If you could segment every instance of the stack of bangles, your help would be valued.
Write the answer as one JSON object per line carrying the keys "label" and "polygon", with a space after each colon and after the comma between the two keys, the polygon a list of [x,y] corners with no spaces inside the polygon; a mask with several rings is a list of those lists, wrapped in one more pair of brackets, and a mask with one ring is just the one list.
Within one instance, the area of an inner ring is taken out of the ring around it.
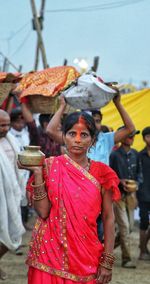
{"label": "stack of bangles", "polygon": [[31,187],[32,186],[34,190],[33,199],[35,201],[39,201],[45,198],[46,196],[47,198],[47,192],[45,190],[45,186],[44,188],[45,182],[45,180],[43,183],[35,185],[36,184],[31,183]]}
{"label": "stack of bangles", "polygon": [[115,256],[113,254],[105,252],[103,252],[99,265],[102,267],[103,267],[109,270],[112,270],[113,265],[115,261]]}

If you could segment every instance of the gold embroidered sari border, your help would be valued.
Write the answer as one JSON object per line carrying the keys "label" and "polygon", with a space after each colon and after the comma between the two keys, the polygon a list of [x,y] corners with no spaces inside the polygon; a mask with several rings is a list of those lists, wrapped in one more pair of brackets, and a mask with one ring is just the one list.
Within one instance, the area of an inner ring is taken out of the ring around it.
{"label": "gold embroidered sari border", "polygon": [[67,279],[77,282],[81,282],[85,283],[94,279],[96,279],[96,274],[92,274],[88,276],[82,276],[73,274],[66,271],[64,271],[50,267],[44,264],[36,262],[37,261],[31,261],[27,260],[26,263],[26,264],[42,271],[46,272],[55,276],[56,276]]}
{"label": "gold embroidered sari border", "polygon": [[87,170],[83,168],[69,157],[67,154],[64,154],[65,159],[66,159],[76,168],[81,172],[82,172],[83,175],[87,177],[86,178],[90,180],[95,186],[96,184],[96,186],[100,191],[101,187],[100,184],[96,179],[96,178],[91,175]]}

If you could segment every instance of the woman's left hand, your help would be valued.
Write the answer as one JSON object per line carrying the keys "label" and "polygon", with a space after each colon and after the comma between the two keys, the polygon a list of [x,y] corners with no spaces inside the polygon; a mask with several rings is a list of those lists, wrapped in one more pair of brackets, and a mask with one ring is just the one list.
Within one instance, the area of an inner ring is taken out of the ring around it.
{"label": "woman's left hand", "polygon": [[19,169],[23,169],[31,171],[34,173],[35,172],[42,173],[42,166],[26,166],[22,165],[20,161],[18,159],[17,164],[17,165]]}
{"label": "woman's left hand", "polygon": [[[119,90],[118,93],[114,96],[113,101],[115,105],[119,103],[120,103],[121,99],[121,97],[119,93]],[[116,89],[116,91],[117,91],[117,90]]]}
{"label": "woman's left hand", "polygon": [[106,284],[110,282],[112,278],[112,270],[109,270],[103,267],[99,266],[97,276],[97,284]]}

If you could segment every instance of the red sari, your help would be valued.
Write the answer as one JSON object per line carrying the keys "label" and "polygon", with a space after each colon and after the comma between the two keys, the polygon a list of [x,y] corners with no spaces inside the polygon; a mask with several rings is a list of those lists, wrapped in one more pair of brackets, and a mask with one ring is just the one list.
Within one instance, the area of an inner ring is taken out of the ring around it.
{"label": "red sari", "polygon": [[28,277],[28,284],[56,284],[54,283],[62,284],[81,283],[94,284],[100,257],[103,251],[103,245],[98,241],[97,230],[97,225],[96,221],[101,209],[102,198],[101,197],[101,185],[109,190],[113,189],[113,200],[118,199],[120,195],[117,187],[118,179],[115,173],[107,166],[99,162],[91,161],[90,172],[85,170],[66,155],[62,155],[54,158],[50,169],[51,158],[47,159],[47,165],[45,169],[45,179],[49,198],[52,204],[51,211],[49,217],[45,220],[38,218],[34,228],[28,256],[27,263],[30,267]]}

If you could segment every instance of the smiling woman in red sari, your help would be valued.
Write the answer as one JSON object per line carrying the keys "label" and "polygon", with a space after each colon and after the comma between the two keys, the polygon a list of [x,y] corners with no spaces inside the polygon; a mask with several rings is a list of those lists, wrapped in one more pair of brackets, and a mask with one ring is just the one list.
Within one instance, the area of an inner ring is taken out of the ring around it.
{"label": "smiling woman in red sari", "polygon": [[[27,261],[29,266],[28,279],[28,284],[60,284],[85,283],[89,284],[100,283],[105,284],[112,280],[112,268],[114,261],[113,249],[114,247],[114,225],[113,202],[120,198],[120,194],[118,188],[118,179],[115,173],[107,166],[102,163],[89,160],[86,155],[88,150],[94,142],[96,129],[93,118],[85,112],[77,112],[69,115],[64,122],[63,131],[63,137],[67,150],[67,154],[57,157],[51,157],[46,160],[43,167],[32,167],[33,175],[29,184],[28,189],[32,198],[32,202],[39,216],[34,228]],[[102,245],[98,239],[97,232],[97,225],[96,220],[100,212],[102,213],[104,226],[104,245]]]}

